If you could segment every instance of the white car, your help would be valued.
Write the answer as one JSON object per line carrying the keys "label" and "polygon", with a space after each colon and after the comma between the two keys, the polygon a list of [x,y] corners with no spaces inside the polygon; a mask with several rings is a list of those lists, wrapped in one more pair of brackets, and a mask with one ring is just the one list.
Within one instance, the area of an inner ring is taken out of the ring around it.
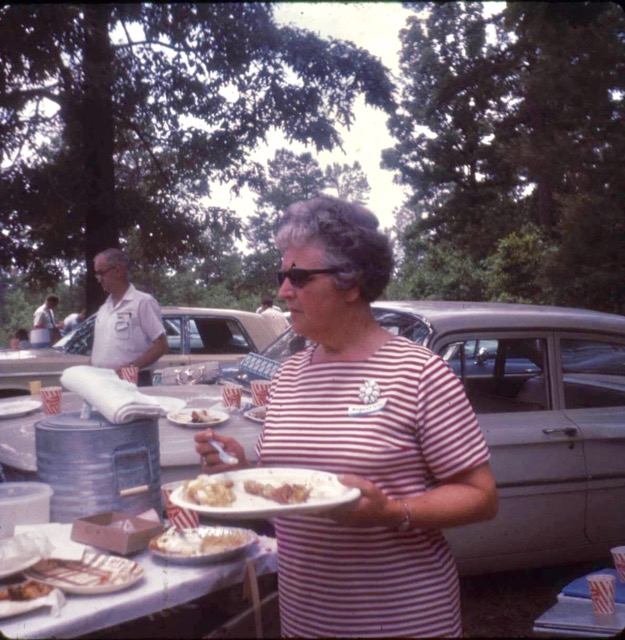
{"label": "white car", "polygon": [[[455,528],[445,531],[463,573],[489,572],[610,557],[610,547],[625,544],[625,339],[625,317],[579,309],[511,304],[425,301],[375,302],[374,311],[379,322],[394,333],[407,336],[440,354],[462,380],[492,453],[491,463],[500,496],[499,514],[489,522]],[[245,357],[234,376],[244,384],[254,377],[270,377],[289,354],[302,348],[307,342],[289,330],[264,352]]]}
{"label": "white car", "polygon": [[[158,369],[215,361],[221,364],[237,362],[249,353],[264,350],[277,336],[276,331],[258,314],[239,310],[183,307],[161,307],[170,351],[157,362]],[[87,363],[93,344],[94,315],[87,319],[72,332],[59,340],[52,348],[0,351],[0,397],[4,397],[29,393],[29,381],[41,380],[43,386],[58,385],[63,370],[71,366]]]}

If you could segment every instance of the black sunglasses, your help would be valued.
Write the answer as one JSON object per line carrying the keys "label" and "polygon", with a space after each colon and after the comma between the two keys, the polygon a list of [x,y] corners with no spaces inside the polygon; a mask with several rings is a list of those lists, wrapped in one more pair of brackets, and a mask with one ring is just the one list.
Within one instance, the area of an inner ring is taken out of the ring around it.
{"label": "black sunglasses", "polygon": [[335,268],[311,269],[307,269],[292,267],[286,271],[279,271],[276,273],[279,286],[282,285],[286,278],[288,278],[292,285],[297,288],[302,288],[309,282],[313,275],[320,274],[334,274],[339,272],[339,270]]}

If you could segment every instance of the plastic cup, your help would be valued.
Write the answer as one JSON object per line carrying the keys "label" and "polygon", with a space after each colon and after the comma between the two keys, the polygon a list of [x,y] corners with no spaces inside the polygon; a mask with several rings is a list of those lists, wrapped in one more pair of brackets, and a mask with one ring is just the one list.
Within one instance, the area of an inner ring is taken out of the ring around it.
{"label": "plastic cup", "polygon": [[134,366],[125,366],[127,367],[122,367],[120,373],[120,377],[125,380],[134,384],[138,384],[138,377],[139,371],[138,367]]}
{"label": "plastic cup", "polygon": [[41,390],[41,398],[42,400],[44,413],[48,415],[59,414],[61,413],[61,401],[62,387],[43,387]]}
{"label": "plastic cup", "polygon": [[199,514],[195,511],[180,507],[171,502],[170,497],[174,490],[178,487],[182,485],[182,482],[170,483],[161,487],[163,499],[165,506],[167,517],[171,525],[178,529],[195,528],[199,526]]}
{"label": "plastic cup", "polygon": [[614,575],[608,574],[595,574],[587,577],[590,591],[593,612],[598,615],[606,615],[615,613],[615,589],[616,579]]}
{"label": "plastic cup", "polygon": [[611,549],[611,553],[613,558],[614,565],[620,582],[625,582],[625,546],[620,546]]}
{"label": "plastic cup", "polygon": [[251,389],[253,404],[257,406],[264,406],[268,404],[269,398],[270,381],[262,380],[252,380],[251,383]]}
{"label": "plastic cup", "polygon": [[226,407],[241,408],[241,403],[243,388],[241,385],[231,384],[225,384],[222,389],[222,396],[223,402]]}
{"label": "plastic cup", "polygon": [[40,394],[42,386],[42,385],[41,381],[30,381],[29,384],[30,393],[31,395],[35,395]]}

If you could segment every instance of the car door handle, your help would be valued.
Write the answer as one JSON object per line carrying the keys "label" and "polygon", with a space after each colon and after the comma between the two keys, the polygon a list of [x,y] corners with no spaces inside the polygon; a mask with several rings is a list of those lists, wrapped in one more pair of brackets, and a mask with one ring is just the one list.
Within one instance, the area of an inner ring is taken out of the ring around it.
{"label": "car door handle", "polygon": [[578,429],[574,427],[565,427],[561,428],[546,428],[542,429],[543,433],[548,435],[556,433],[563,433],[568,436],[572,437],[578,434]]}

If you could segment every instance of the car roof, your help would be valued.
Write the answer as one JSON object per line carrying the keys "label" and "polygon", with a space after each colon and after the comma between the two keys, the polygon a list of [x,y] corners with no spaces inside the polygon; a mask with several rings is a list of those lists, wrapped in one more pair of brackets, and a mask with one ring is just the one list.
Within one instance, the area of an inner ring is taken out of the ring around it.
{"label": "car roof", "polygon": [[618,333],[625,336],[625,316],[577,308],[527,304],[487,302],[420,300],[409,300],[405,301],[377,301],[373,306],[416,315],[431,327],[435,334],[474,329],[495,329],[562,330]]}
{"label": "car roof", "polygon": [[162,315],[171,314],[198,315],[209,315],[217,317],[247,316],[260,318],[260,316],[253,312],[236,309],[226,309],[207,307],[194,307],[172,306],[161,306],[160,308]]}

